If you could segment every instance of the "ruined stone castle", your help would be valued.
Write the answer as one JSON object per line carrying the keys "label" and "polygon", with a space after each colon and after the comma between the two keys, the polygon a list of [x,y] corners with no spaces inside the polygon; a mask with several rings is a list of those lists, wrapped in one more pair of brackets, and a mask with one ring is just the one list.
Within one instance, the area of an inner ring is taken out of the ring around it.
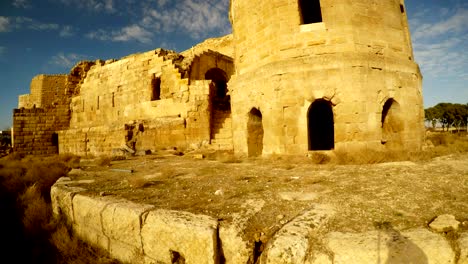
{"label": "ruined stone castle", "polygon": [[159,49],[114,60],[87,62],[80,62],[66,75],[38,75],[31,82],[31,94],[19,96],[19,107],[13,111],[14,151],[30,154],[74,153],[79,155],[94,154],[111,154],[117,151],[152,151],[167,147],[177,147],[183,149],[214,148],[252,156],[275,154],[305,154],[309,151],[334,150],[349,151],[371,149],[381,150],[391,148],[419,149],[424,137],[423,120],[422,77],[418,66],[414,60],[405,7],[403,0],[309,0],[231,0],[230,17],[234,34],[209,40],[181,53]]}

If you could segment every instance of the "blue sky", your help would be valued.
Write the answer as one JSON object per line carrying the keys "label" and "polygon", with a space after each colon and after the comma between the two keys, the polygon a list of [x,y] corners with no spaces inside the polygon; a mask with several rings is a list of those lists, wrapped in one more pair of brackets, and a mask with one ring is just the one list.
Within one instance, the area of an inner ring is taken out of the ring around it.
{"label": "blue sky", "polygon": [[[228,18],[229,0],[30,0],[0,0],[0,130],[9,127],[11,122],[12,109],[16,107],[18,95],[29,93],[29,83],[36,74],[68,73],[73,65],[80,60],[89,60],[118,58],[134,53],[151,50],[159,47],[181,51],[185,50],[209,37],[216,37],[230,33],[231,29]],[[407,0],[406,3],[416,60],[420,65],[424,78],[423,89],[426,108],[441,102],[468,103],[468,8],[468,2],[464,0]]]}

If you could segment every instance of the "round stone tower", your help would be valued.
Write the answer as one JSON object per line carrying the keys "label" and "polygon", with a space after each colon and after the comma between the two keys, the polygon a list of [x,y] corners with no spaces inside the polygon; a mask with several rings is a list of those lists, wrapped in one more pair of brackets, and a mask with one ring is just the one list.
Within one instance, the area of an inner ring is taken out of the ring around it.
{"label": "round stone tower", "polygon": [[253,156],[277,153],[290,154],[301,154],[318,150],[358,151],[368,149],[381,150],[391,148],[420,149],[424,134],[422,91],[422,76],[414,60],[405,7],[403,0],[347,0],[343,1],[327,0],[231,0],[230,16],[233,28],[235,48],[235,72],[229,83],[232,108],[233,140],[235,153]]}

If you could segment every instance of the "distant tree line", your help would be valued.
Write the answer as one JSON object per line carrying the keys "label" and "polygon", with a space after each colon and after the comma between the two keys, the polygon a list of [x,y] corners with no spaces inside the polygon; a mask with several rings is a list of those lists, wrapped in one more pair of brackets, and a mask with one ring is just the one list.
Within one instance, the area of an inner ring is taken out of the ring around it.
{"label": "distant tree line", "polygon": [[447,128],[447,131],[452,127],[459,129],[466,126],[468,121],[468,104],[440,103],[432,107],[425,109],[425,120],[431,124],[434,129],[439,123],[441,125],[443,130]]}

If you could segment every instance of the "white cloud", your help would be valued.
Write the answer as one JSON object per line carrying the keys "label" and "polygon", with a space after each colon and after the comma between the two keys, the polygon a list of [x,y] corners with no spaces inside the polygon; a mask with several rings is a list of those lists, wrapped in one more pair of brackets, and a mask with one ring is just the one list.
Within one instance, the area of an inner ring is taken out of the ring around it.
{"label": "white cloud", "polygon": [[86,9],[92,11],[98,12],[103,11],[110,13],[114,13],[116,10],[114,2],[114,0],[60,0],[61,3],[78,8]]}
{"label": "white cloud", "polygon": [[95,39],[105,41],[123,42],[132,41],[137,41],[146,44],[151,42],[153,34],[144,28],[138,25],[135,24],[124,27],[119,30],[114,30],[109,32],[101,29],[89,33],[85,36],[91,39]]}
{"label": "white cloud", "polygon": [[31,6],[30,2],[27,0],[14,0],[12,4],[14,7],[19,8],[30,8]]}
{"label": "white cloud", "polygon": [[61,37],[68,37],[73,35],[73,27],[66,25],[61,25],[54,23],[45,23],[29,17],[25,17],[21,16],[17,17],[6,17],[0,16],[0,32],[7,32],[13,29],[19,30],[22,29],[27,29],[37,31],[57,31]]}
{"label": "white cloud", "polygon": [[[414,51],[416,60],[420,65],[423,73],[426,77],[451,79],[456,78],[466,78],[466,70],[468,67],[468,53],[465,51],[468,46],[468,9],[463,8],[453,9],[441,8],[438,10],[420,10],[410,21],[410,25],[413,33]],[[430,16],[431,13],[441,14],[439,16]]]}
{"label": "white cloud", "polygon": [[415,32],[413,36],[415,40],[418,39],[422,39],[440,36],[445,34],[454,33],[459,33],[465,30],[468,23],[468,9],[458,9],[455,13],[450,16],[449,11],[445,9],[441,9],[440,13],[446,13],[447,19],[439,21],[433,22],[428,22],[421,24],[417,25],[414,32]]}
{"label": "white cloud", "polygon": [[0,32],[5,32],[9,31],[10,23],[9,19],[8,17],[0,16]]}
{"label": "white cloud", "polygon": [[59,34],[62,37],[70,37],[74,35],[74,31],[72,27],[70,26],[63,26],[60,31]]}
{"label": "white cloud", "polygon": [[59,52],[59,53],[55,55],[50,59],[49,64],[59,66],[65,68],[70,68],[80,61],[90,59],[90,57],[89,56],[72,53],[66,54],[62,52]]}
{"label": "white cloud", "polygon": [[15,18],[11,20],[15,22],[14,23],[13,27],[17,29],[25,28],[33,30],[40,31],[58,30],[60,27],[58,24],[54,23],[44,23],[34,19],[27,17],[15,17]]}
{"label": "white cloud", "polygon": [[121,31],[115,34],[114,33],[113,40],[116,41],[124,41],[136,40],[143,43],[150,43],[151,41],[152,33],[137,25],[130,25],[132,26],[123,27]]}
{"label": "white cloud", "polygon": [[166,4],[170,1],[168,0],[157,0],[158,7],[159,7],[161,8],[166,6]]}
{"label": "white cloud", "polygon": [[167,0],[159,0],[157,6],[166,6],[163,12],[155,8],[148,8],[144,10],[143,17],[141,21],[142,25],[157,31],[161,30],[167,32],[173,32],[180,31],[185,33],[193,38],[198,38],[206,36],[216,32],[220,35],[229,33],[231,29],[228,17],[229,0],[183,0],[174,5],[167,6]]}

